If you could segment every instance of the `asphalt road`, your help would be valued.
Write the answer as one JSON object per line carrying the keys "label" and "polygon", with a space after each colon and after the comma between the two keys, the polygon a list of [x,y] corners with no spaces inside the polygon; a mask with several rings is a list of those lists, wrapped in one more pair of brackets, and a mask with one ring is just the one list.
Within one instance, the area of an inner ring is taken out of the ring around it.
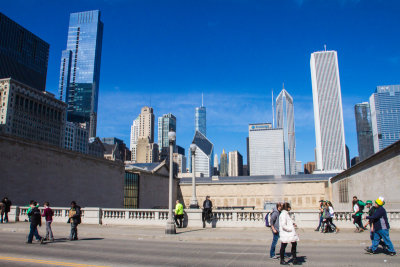
{"label": "asphalt road", "polygon": [[[146,239],[139,237],[132,238],[94,237],[84,237],[77,241],[68,241],[64,238],[59,238],[53,243],[38,244],[40,243],[25,244],[26,233],[10,232],[0,232],[0,266],[105,266],[279,266],[279,260],[270,260],[266,252],[270,244],[244,243],[214,242]],[[365,245],[348,242],[323,244],[319,242],[300,241],[298,256],[304,266],[400,266],[400,256],[389,256],[384,254],[372,255],[364,254],[363,249]]]}

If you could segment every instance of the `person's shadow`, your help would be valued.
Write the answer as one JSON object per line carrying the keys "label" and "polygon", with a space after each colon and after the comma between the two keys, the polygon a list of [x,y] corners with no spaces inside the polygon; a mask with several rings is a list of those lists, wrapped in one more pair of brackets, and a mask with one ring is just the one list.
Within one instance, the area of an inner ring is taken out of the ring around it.
{"label": "person's shadow", "polygon": [[[297,256],[298,265],[303,265],[301,264],[306,263],[307,257],[305,256]],[[290,263],[294,262],[293,261],[293,259],[291,259],[287,262]]]}

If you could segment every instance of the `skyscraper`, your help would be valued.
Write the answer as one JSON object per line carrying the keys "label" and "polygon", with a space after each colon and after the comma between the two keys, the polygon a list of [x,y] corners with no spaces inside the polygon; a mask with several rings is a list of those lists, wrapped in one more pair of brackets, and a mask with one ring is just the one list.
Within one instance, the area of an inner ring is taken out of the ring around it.
{"label": "skyscraper", "polygon": [[203,95],[202,98],[202,106],[200,107],[196,107],[195,112],[195,131],[199,131],[200,132],[205,136],[206,136],[206,107],[203,106]]}
{"label": "skyscraper", "polygon": [[141,109],[141,113],[139,116],[140,120],[139,133],[139,138],[141,138],[148,139],[149,143],[153,143],[154,141],[154,119],[153,108],[145,106]]}
{"label": "skyscraper", "polygon": [[145,106],[141,109],[141,113],[139,116],[139,133],[137,145],[136,156],[136,162],[141,163],[149,163],[158,161],[158,145],[154,143],[154,119],[153,108]]}
{"label": "skyscraper", "polygon": [[374,149],[372,129],[371,118],[370,107],[368,102],[363,102],[365,103],[360,103],[355,105],[355,115],[357,135],[358,146],[359,160],[362,161],[370,156],[374,153]]}
{"label": "skyscraper", "polygon": [[279,128],[272,128],[271,123],[263,123],[259,124],[249,124],[249,143],[250,159],[249,161],[251,165],[250,174],[251,176],[258,175],[285,175],[285,169],[284,147],[283,134],[283,129]]}
{"label": "skyscraper", "polygon": [[374,149],[375,153],[385,148],[400,139],[400,85],[389,85],[385,86],[377,86],[376,92],[371,95],[370,100],[371,119],[373,135]]}
{"label": "skyscraper", "polygon": [[133,122],[133,123],[131,127],[130,144],[130,148],[132,155],[131,154],[132,161],[136,162],[136,158],[137,144],[139,135],[140,123],[140,116],[138,116]]}
{"label": "skyscraper", "polygon": [[231,176],[243,176],[243,158],[241,154],[237,151],[233,151],[228,153],[229,157],[228,170],[228,175]]}
{"label": "skyscraper", "polygon": [[194,145],[195,143],[197,147],[195,151],[195,175],[198,176],[211,177],[213,174],[214,146],[201,132],[197,131],[196,132],[192,142]]}
{"label": "skyscraper", "polygon": [[314,112],[316,143],[316,169],[323,172],[332,172],[344,170],[347,166],[346,159],[345,139],[344,130],[342,102],[337,53],[336,51],[322,51],[312,53],[310,61],[312,84]]}
{"label": "skyscraper", "polygon": [[285,174],[296,174],[296,154],[295,131],[294,114],[293,99],[283,86],[282,90],[276,99],[276,114],[277,128],[282,128],[284,135],[285,161]]}
{"label": "skyscraper", "polygon": [[161,117],[158,118],[158,145],[160,153],[163,148],[169,148],[168,132],[172,131],[176,132],[176,118],[173,114],[169,113],[170,114],[165,114]]}
{"label": "skyscraper", "polygon": [[44,41],[35,35],[0,12],[0,79],[7,78],[11,78],[37,90],[45,91],[47,70],[49,53],[49,44]]}
{"label": "skyscraper", "polygon": [[97,120],[98,100],[100,73],[100,66],[102,45],[103,29],[103,24],[100,19],[100,11],[94,10],[92,11],[80,12],[70,14],[67,47],[62,53],[60,69],[59,90],[61,100],[65,100],[68,104],[67,119],[69,121],[82,123],[86,122],[89,126],[89,136],[92,137],[96,136]]}
{"label": "skyscraper", "polygon": [[220,176],[228,176],[228,160],[227,153],[226,155],[224,148],[223,151],[221,155],[220,164]]}

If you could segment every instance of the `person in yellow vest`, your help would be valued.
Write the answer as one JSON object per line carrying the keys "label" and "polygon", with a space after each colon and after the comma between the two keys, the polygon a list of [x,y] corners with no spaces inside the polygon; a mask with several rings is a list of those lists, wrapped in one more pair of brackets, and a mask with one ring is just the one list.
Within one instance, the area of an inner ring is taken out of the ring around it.
{"label": "person in yellow vest", "polygon": [[[183,205],[177,199],[175,209],[175,223],[176,223],[178,228],[182,228],[183,226],[183,219],[184,215],[183,210]],[[179,219],[179,223],[178,221]]]}

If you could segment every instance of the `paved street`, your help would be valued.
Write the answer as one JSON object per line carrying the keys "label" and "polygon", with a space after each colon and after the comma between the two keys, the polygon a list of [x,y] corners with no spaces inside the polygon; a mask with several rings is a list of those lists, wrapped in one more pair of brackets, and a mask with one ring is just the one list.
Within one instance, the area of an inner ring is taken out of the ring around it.
{"label": "paved street", "polygon": [[[279,266],[279,260],[270,260],[266,253],[271,241],[269,229],[178,229],[179,233],[175,236],[164,236],[164,228],[148,227],[81,225],[79,229],[80,240],[71,242],[66,240],[69,229],[67,224],[55,224],[53,228],[57,242],[43,244],[35,243],[31,245],[25,244],[25,240],[28,230],[28,223],[0,224],[0,266],[105,266],[158,266],[162,265],[175,266]],[[368,243],[368,233],[357,234],[348,230],[337,234],[322,234],[300,229],[299,256],[305,266],[400,266],[400,256],[392,257],[384,254],[372,255],[364,254],[363,249]],[[400,232],[392,231],[391,235],[398,253]],[[43,233],[46,228],[42,227],[38,232]]]}

